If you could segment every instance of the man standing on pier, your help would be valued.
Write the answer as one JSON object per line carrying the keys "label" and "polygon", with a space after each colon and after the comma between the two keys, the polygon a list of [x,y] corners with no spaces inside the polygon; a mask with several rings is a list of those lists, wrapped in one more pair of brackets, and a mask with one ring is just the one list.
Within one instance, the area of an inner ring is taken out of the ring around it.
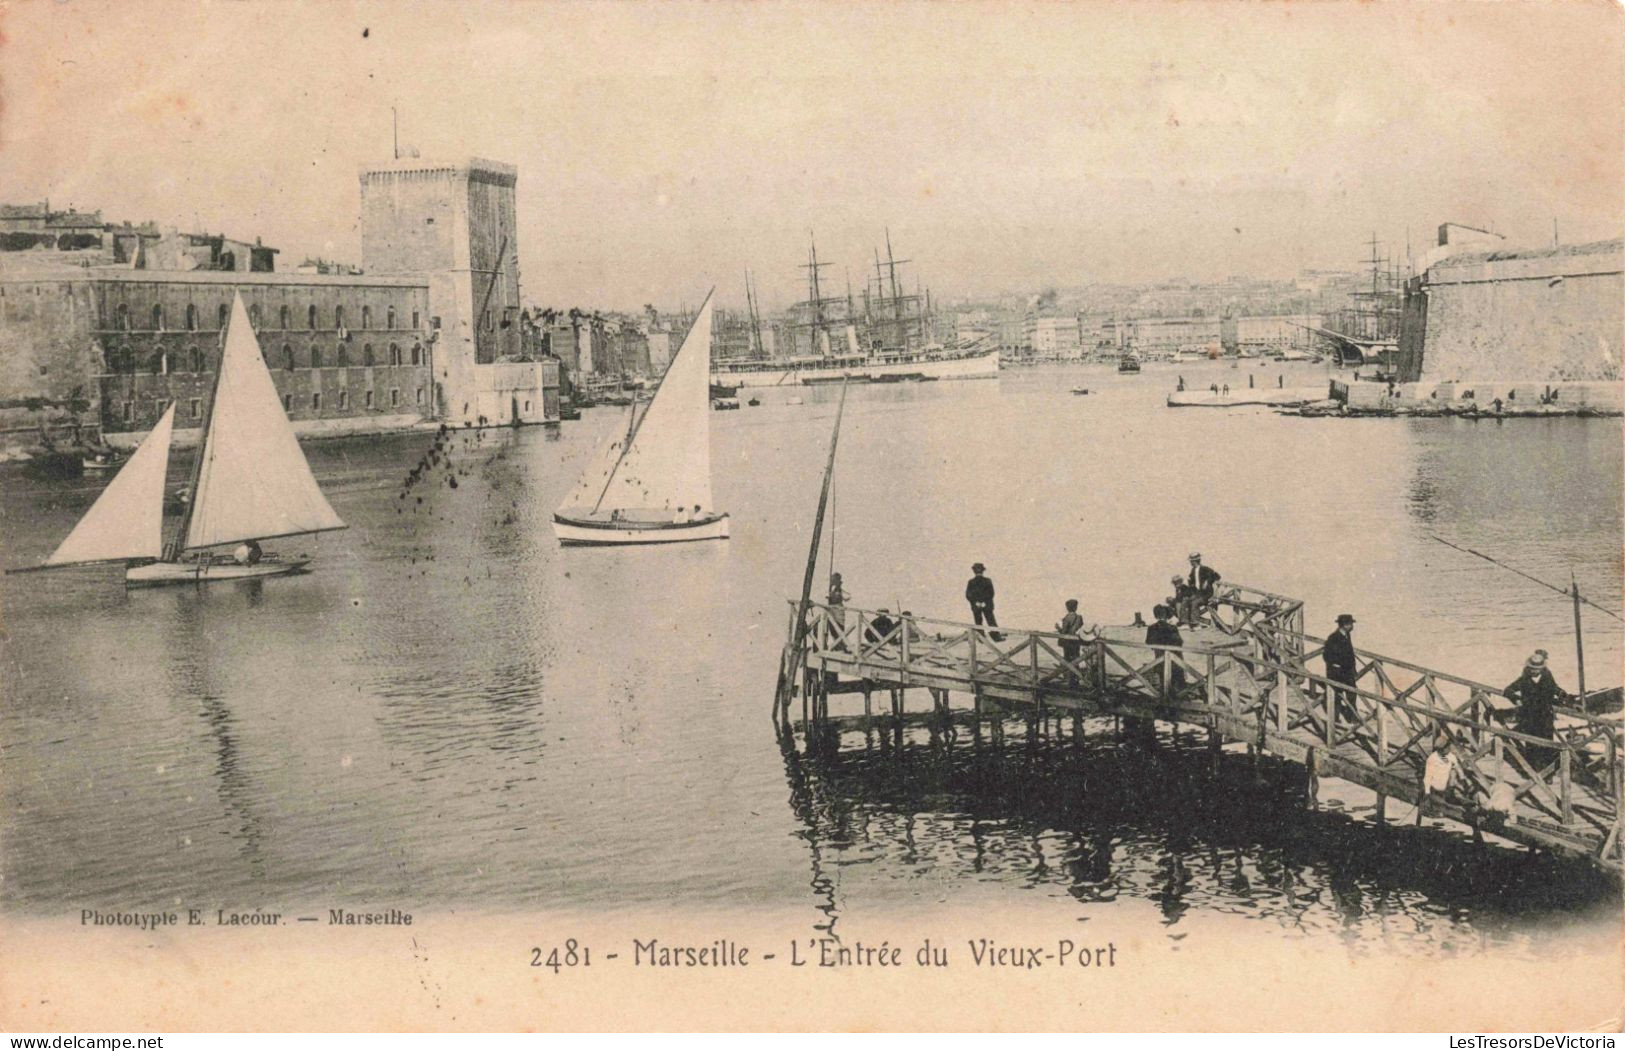
{"label": "man standing on pier", "polygon": [[[994,610],[994,585],[990,578],[984,576],[985,565],[977,561],[972,567],[973,577],[967,582],[965,597],[970,604],[975,624],[979,626],[985,624],[990,627],[998,628]],[[992,641],[1002,641],[1004,636],[996,631],[988,633]]]}
{"label": "man standing on pier", "polygon": [[[1501,691],[1518,705],[1514,727],[1519,732],[1534,737],[1552,739],[1555,726],[1555,707],[1569,699],[1569,695],[1559,687],[1547,666],[1548,652],[1538,648],[1527,661],[1520,677]],[[1526,745],[1527,758],[1538,772],[1556,759],[1556,750]]]}
{"label": "man standing on pier", "polygon": [[[1326,639],[1323,650],[1327,679],[1354,687],[1356,680],[1356,657],[1351,637],[1356,618],[1346,613],[1337,616],[1335,631]],[[1336,690],[1336,702],[1340,718],[1351,721],[1356,715],[1353,702],[1353,694],[1343,690]]]}
{"label": "man standing on pier", "polygon": [[1071,667],[1067,669],[1069,677],[1077,679],[1075,666],[1081,654],[1084,622],[1078,611],[1078,599],[1066,599],[1065,604],[1065,614],[1056,626],[1056,632],[1061,636],[1059,643],[1063,658]]}

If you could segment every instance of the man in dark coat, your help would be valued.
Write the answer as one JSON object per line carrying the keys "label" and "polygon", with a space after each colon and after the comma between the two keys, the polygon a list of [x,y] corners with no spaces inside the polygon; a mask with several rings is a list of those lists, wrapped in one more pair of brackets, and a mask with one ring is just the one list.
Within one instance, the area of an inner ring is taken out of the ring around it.
{"label": "man in dark coat", "polygon": [[1202,555],[1198,552],[1192,552],[1189,557],[1190,569],[1186,583],[1189,590],[1192,618],[1186,618],[1192,623],[1196,622],[1195,618],[1199,618],[1202,610],[1212,602],[1217,584],[1221,578],[1218,572],[1202,564]]}
{"label": "man in dark coat", "polygon": [[[1549,739],[1553,738],[1555,723],[1555,707],[1569,699],[1569,695],[1560,688],[1546,666],[1548,655],[1545,650],[1536,650],[1527,662],[1520,677],[1501,691],[1509,698],[1519,703],[1513,727],[1518,731],[1531,736]],[[1556,750],[1526,745],[1523,750],[1537,771],[1552,763],[1556,757]]]}
{"label": "man in dark coat", "polygon": [[[1171,646],[1182,645],[1183,639],[1178,627],[1173,623],[1174,611],[1170,606],[1158,604],[1154,609],[1155,622],[1147,628],[1145,641],[1148,645]],[[1178,663],[1180,652],[1174,651],[1167,692],[1170,699],[1176,699],[1185,686],[1184,668]]]}
{"label": "man in dark coat", "polygon": [[[1356,680],[1356,656],[1351,637],[1356,618],[1346,613],[1338,616],[1336,629],[1325,641],[1323,652],[1327,679],[1354,687]],[[1336,701],[1340,719],[1352,721],[1356,717],[1353,694],[1343,690],[1336,690]]]}
{"label": "man in dark coat", "polygon": [[[967,582],[965,597],[970,604],[975,624],[997,628],[997,623],[994,610],[994,585],[990,578],[986,577],[984,564],[977,562],[972,567],[973,577]],[[993,641],[1002,641],[1003,635],[995,631],[988,634]]]}

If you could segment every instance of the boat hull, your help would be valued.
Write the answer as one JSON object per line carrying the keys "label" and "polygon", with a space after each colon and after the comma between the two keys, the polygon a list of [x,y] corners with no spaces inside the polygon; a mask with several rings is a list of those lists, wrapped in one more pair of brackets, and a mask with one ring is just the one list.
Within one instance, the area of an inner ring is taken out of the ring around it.
{"label": "boat hull", "polygon": [[662,544],[709,540],[729,539],[729,520],[726,514],[696,522],[642,522],[576,518],[554,514],[553,527],[560,544],[568,546],[621,546],[645,544]]}
{"label": "boat hull", "polygon": [[126,572],[126,586],[133,588],[259,579],[302,572],[309,559],[294,560],[261,561],[253,564],[241,564],[233,562],[215,562],[207,563],[191,562],[179,563],[159,561],[129,568]]}
{"label": "boat hull", "polygon": [[826,368],[789,367],[742,371],[714,371],[711,375],[711,383],[741,387],[765,387],[804,384],[839,383],[848,378],[855,382],[898,382],[912,380],[997,379],[999,367],[999,352],[991,351],[984,354],[937,357]]}

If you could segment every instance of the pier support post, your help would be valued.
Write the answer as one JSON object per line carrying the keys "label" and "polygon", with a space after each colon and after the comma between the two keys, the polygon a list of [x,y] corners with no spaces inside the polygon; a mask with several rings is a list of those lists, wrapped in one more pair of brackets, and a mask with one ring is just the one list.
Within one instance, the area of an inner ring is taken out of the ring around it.
{"label": "pier support post", "polygon": [[1319,750],[1312,747],[1308,751],[1306,757],[1305,805],[1308,810],[1317,810],[1319,781],[1318,778]]}

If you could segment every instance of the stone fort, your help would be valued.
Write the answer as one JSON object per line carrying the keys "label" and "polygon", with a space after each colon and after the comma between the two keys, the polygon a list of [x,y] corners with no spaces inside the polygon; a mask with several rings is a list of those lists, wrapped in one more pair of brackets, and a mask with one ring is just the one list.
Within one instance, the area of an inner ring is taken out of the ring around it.
{"label": "stone fort", "polygon": [[[364,167],[360,173],[362,272],[294,272],[209,264],[222,253],[163,253],[155,232],[151,246],[110,225],[104,252],[92,232],[78,233],[70,251],[58,241],[4,254],[0,267],[0,443],[16,445],[91,424],[116,445],[137,442],[172,400],[177,404],[177,431],[201,427],[232,295],[241,292],[285,409],[302,436],[385,432],[441,421],[457,426],[547,422],[559,419],[557,361],[528,351],[521,334],[514,167],[486,160],[434,163],[412,159]],[[275,253],[266,249],[254,258],[267,268]]]}

